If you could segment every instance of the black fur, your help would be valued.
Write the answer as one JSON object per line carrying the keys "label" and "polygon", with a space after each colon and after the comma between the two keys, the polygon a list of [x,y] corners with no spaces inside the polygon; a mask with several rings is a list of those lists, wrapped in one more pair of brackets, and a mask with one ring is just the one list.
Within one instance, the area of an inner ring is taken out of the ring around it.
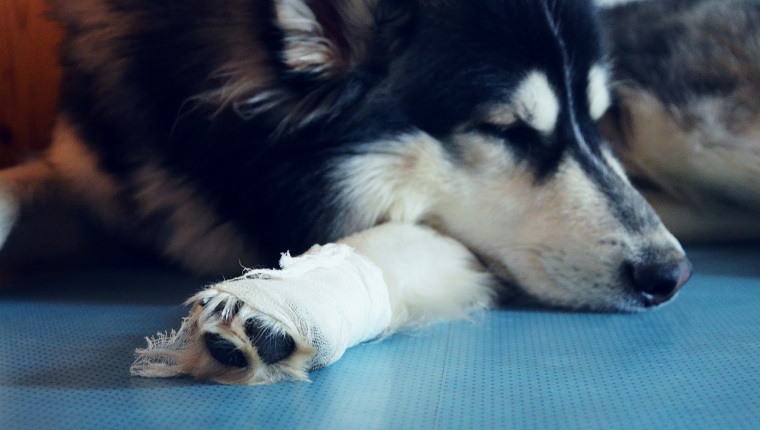
{"label": "black fur", "polygon": [[[595,16],[589,1],[551,0],[480,0],[472,2],[412,2],[381,0],[375,10],[375,30],[368,58],[331,78],[290,70],[283,60],[284,36],[276,21],[271,0],[242,1],[104,0],[112,12],[136,18],[128,31],[113,40],[93,42],[123,62],[118,77],[95,76],[71,55],[72,47],[64,43],[65,83],[61,111],[76,125],[85,141],[101,160],[101,168],[128,185],[136,169],[150,159],[179,180],[192,185],[223,222],[233,221],[249,245],[264,251],[263,256],[274,257],[285,248],[297,253],[314,243],[324,243],[369,226],[347,226],[343,219],[347,204],[337,199],[333,173],[336,160],[382,149],[375,142],[418,129],[444,141],[459,127],[479,127],[473,113],[486,102],[507,97],[524,74],[537,67],[548,72],[551,84],[565,97],[557,134],[545,139],[525,127],[512,128],[501,137],[534,168],[538,182],[551,176],[563,157],[577,157],[586,166],[570,128],[571,114],[580,125],[593,151],[598,153],[601,142],[587,109],[586,90],[589,67],[605,59]],[[249,119],[238,101],[224,105],[204,102],[197,97],[226,85],[217,72],[229,59],[229,42],[222,35],[232,32],[241,36],[239,49],[265,49],[271,54],[264,68],[275,76],[275,88],[287,95],[282,103]],[[135,228],[150,235],[166,228],[161,219],[133,217]],[[121,205],[127,213],[137,212],[134,190],[127,187],[121,191]],[[72,38],[92,30],[77,21],[62,18]],[[588,168],[606,190],[604,173]],[[334,20],[336,15],[327,8],[318,19]],[[344,34],[332,35],[345,51]],[[323,22],[329,37],[336,23]],[[453,158],[457,149],[449,145]]]}

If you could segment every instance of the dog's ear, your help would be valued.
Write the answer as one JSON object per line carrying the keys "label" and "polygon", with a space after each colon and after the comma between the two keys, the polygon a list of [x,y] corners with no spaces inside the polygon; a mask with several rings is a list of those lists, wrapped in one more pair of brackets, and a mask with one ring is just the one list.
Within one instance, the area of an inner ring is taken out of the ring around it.
{"label": "dog's ear", "polygon": [[[239,116],[248,121],[267,112],[267,121],[275,123],[275,136],[288,133],[336,114],[362,92],[367,76],[384,73],[393,55],[403,48],[415,26],[418,0],[268,0],[266,16],[275,31],[261,35],[268,49],[276,51],[277,60],[290,73],[276,73],[275,79],[260,70],[266,70],[258,59],[247,58],[225,65],[215,75],[223,80],[221,85],[197,96],[193,99],[208,104],[219,114],[229,107]],[[360,71],[353,80],[350,75],[353,71]],[[266,66],[270,65],[271,58],[266,57]]]}
{"label": "dog's ear", "polygon": [[416,1],[411,0],[274,0],[274,9],[277,25],[283,33],[283,42],[282,61],[293,71],[307,73],[323,78],[339,77],[356,66],[377,62],[388,54],[389,50],[397,49],[400,44],[403,32],[408,28],[414,14]]}

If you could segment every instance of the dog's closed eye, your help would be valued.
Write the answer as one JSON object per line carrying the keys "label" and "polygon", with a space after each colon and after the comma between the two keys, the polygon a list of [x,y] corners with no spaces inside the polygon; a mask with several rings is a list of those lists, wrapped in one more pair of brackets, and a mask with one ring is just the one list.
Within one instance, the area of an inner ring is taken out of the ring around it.
{"label": "dog's closed eye", "polygon": [[485,113],[474,120],[469,129],[471,131],[490,136],[503,138],[505,133],[518,126],[524,123],[513,109],[500,106],[493,108],[487,109]]}
{"label": "dog's closed eye", "polygon": [[523,122],[516,118],[515,120],[509,123],[483,122],[475,124],[472,128],[473,131],[481,134],[499,138],[504,138],[508,132],[524,124]]}

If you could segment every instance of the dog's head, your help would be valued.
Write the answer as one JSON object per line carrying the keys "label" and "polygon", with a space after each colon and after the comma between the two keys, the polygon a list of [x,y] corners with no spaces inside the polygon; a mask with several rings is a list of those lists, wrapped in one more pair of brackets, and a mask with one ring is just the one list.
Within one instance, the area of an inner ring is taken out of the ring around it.
{"label": "dog's head", "polygon": [[[335,220],[336,236],[386,220],[428,222],[463,242],[487,262],[493,271],[545,304],[574,308],[633,311],[655,306],[670,300],[688,279],[692,271],[681,247],[629,181],[594,125],[610,104],[608,66],[592,4],[584,0],[516,0],[330,1],[276,0],[276,16],[283,34],[282,59],[291,76],[298,76],[311,86],[308,94],[294,103],[283,120],[284,127],[307,129],[344,143],[333,152],[339,160],[333,179],[342,209]],[[321,122],[319,130],[308,125]]]}

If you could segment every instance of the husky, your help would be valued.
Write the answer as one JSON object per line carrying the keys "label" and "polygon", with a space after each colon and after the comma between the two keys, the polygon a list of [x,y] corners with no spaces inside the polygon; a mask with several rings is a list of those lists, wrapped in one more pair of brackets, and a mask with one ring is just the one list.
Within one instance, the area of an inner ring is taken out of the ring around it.
{"label": "husky", "polygon": [[[638,312],[669,302],[690,278],[692,270],[683,248],[632,184],[596,125],[611,105],[610,68],[594,3],[586,0],[244,0],[176,2],[137,0],[60,0],[54,14],[68,32],[62,47],[64,85],[51,147],[40,159],[0,172],[0,265],[40,264],[87,244],[90,236],[105,237],[146,248],[195,273],[220,275],[240,272],[240,268],[271,264],[286,249],[295,254],[384,224],[418,226],[423,230],[382,229],[367,239],[380,259],[404,255],[402,276],[415,279],[414,304],[406,312],[424,314],[446,308],[446,318],[482,295],[483,285],[455,284],[469,277],[441,276],[452,268],[474,274],[479,264],[501,281],[489,291],[523,296],[548,307],[609,312]],[[243,342],[229,333],[215,333],[203,353],[225,366],[246,366],[246,358],[232,352]],[[275,337],[281,345],[257,344],[258,355],[271,365],[293,354],[293,340]],[[444,239],[461,245],[471,257],[436,244]],[[216,306],[208,312],[224,311],[229,318],[230,306]]]}
{"label": "husky", "polygon": [[614,66],[614,105],[602,122],[602,130],[622,160],[627,172],[655,207],[665,223],[682,241],[724,241],[760,238],[760,187],[756,184],[760,173],[760,72],[760,3],[756,0],[660,0],[627,2],[602,10],[602,21]]}

